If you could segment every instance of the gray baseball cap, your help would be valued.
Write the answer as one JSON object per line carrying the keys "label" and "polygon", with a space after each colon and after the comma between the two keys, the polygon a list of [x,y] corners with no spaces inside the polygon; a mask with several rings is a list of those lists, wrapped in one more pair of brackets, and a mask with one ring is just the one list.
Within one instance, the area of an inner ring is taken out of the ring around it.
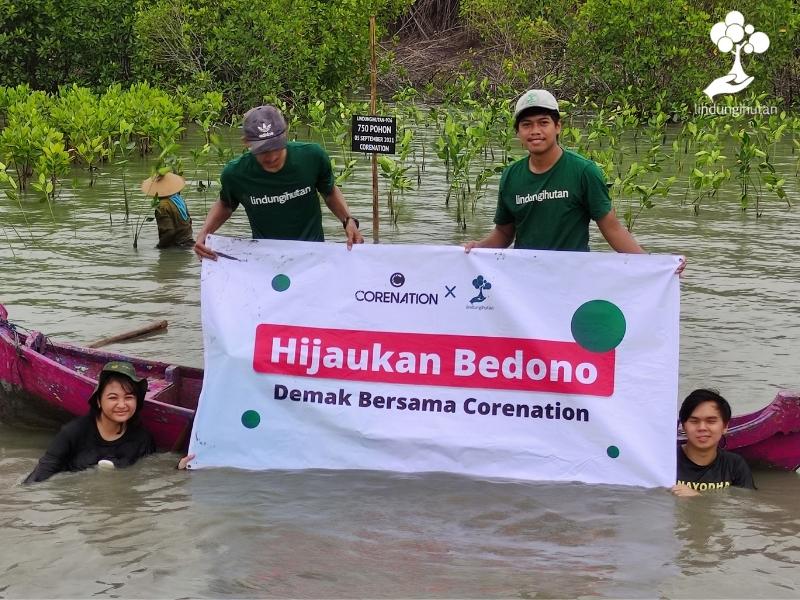
{"label": "gray baseball cap", "polygon": [[287,125],[280,111],[272,105],[264,105],[250,109],[245,113],[242,128],[243,137],[250,146],[250,150],[253,155],[284,148],[287,143]]}
{"label": "gray baseball cap", "polygon": [[520,114],[525,110],[532,108],[543,108],[556,111],[559,111],[558,103],[553,94],[546,90],[540,89],[531,89],[522,94],[516,104],[514,115],[515,124]]}

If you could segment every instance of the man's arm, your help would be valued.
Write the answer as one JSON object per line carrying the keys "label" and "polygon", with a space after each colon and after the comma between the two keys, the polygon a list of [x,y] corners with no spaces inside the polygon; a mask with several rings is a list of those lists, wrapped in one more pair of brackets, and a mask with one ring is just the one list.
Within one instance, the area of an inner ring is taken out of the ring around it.
{"label": "man's arm", "polygon": [[194,251],[200,259],[207,258],[217,261],[217,255],[209,248],[205,245],[206,235],[216,232],[231,216],[233,210],[225,204],[222,200],[218,199],[212,206],[208,213],[202,228],[197,237],[194,247]]}
{"label": "man's arm", "polygon": [[469,253],[472,248],[506,248],[510,245],[514,238],[515,232],[515,227],[513,223],[509,223],[502,225],[495,225],[495,227],[487,236],[480,240],[467,242],[464,246],[465,252]]}
{"label": "man's arm", "polygon": [[[325,198],[325,203],[334,215],[343,223],[346,219],[351,216],[348,206],[341,191],[335,184],[330,192]],[[363,236],[353,220],[348,220],[345,229],[347,240],[347,248],[351,249],[354,243],[359,244],[364,242]]]}
{"label": "man's arm", "polygon": [[635,254],[644,254],[645,252],[625,227],[620,222],[615,215],[615,211],[612,209],[602,217],[596,221],[599,229],[610,246],[617,252]]}
{"label": "man's arm", "polygon": [[[636,241],[630,233],[619,221],[616,217],[613,209],[603,217],[596,221],[599,229],[610,246],[616,251],[621,253],[640,254],[646,253]],[[686,266],[686,257],[680,256],[681,261],[675,272],[679,276],[683,277],[683,273]]]}

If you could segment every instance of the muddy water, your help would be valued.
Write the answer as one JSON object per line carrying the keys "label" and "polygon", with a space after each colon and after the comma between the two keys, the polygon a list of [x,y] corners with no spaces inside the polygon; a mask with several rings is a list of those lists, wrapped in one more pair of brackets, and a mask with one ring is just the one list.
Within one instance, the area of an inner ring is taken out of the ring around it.
{"label": "muddy water", "polygon": [[[52,434],[0,427],[0,597],[410,597],[797,597],[800,593],[800,510],[800,479],[795,473],[757,473],[758,493],[736,491],[688,501],[674,499],[662,490],[486,481],[442,475],[413,477],[361,472],[242,473],[226,470],[185,473],[174,471],[174,457],[161,454],[125,472],[69,474],[34,487],[19,487]],[[23,203],[28,226],[18,207],[0,201],[0,299],[15,322],[73,342],[86,342],[160,318],[170,321],[168,332],[113,347],[123,352],[202,367],[197,260],[186,250],[157,251],[155,224],[145,223],[137,251],[131,245],[138,215],[149,214],[145,199],[133,192],[134,213],[124,221],[120,172],[110,169],[89,189],[83,177],[76,189],[65,189],[53,212],[30,196]],[[740,413],[766,404],[780,387],[799,388],[800,290],[800,213],[770,199],[760,220],[738,212],[732,185],[721,201],[704,207],[699,217],[680,205],[683,189],[642,218],[634,234],[650,251],[686,254],[690,262],[682,287],[680,393],[701,385],[716,385]],[[419,190],[405,194],[399,225],[393,228],[384,212],[380,238],[387,243],[457,244],[484,234],[491,225],[494,189],[479,205],[465,232],[456,227],[454,207],[444,207],[446,185],[442,169],[428,164]],[[343,190],[369,238],[371,207],[366,162]],[[775,162],[788,175],[789,196],[800,202],[790,143],[780,147]],[[198,224],[215,193],[187,189],[186,198]],[[243,215],[237,214],[221,233],[248,236]],[[326,237],[334,243],[343,240],[341,224],[326,216]],[[144,161],[127,171],[128,186],[150,173]],[[603,251],[605,243],[594,234],[592,247]]]}

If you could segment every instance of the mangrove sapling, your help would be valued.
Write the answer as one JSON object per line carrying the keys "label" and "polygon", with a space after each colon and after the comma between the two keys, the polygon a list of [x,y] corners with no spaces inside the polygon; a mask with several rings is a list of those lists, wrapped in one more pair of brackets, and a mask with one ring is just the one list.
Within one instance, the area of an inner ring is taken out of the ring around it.
{"label": "mangrove sapling", "polygon": [[49,181],[44,173],[40,173],[37,180],[30,185],[34,190],[40,193],[47,204],[54,225],[56,222],[52,206],[51,197],[55,192],[53,182]]}
{"label": "mangrove sapling", "polygon": [[[211,143],[205,143],[200,149],[190,149],[190,155],[195,167],[195,177],[197,181],[197,190],[202,193],[203,199],[204,211],[207,211],[207,191],[211,184],[211,178],[209,164],[209,158],[211,147]],[[203,171],[205,171],[205,178],[201,176]]]}
{"label": "mangrove sapling", "polygon": [[352,132],[351,133],[352,115],[360,113],[360,109],[367,109],[360,103],[353,103],[347,104],[340,102],[332,109],[333,117],[329,119],[329,129],[331,136],[335,141],[346,165],[352,160],[352,147],[350,143]]}
{"label": "mangrove sapling", "polygon": [[[640,135],[640,119],[638,113],[638,109],[627,102],[625,99],[621,108],[622,130],[632,130],[633,134],[634,154],[638,154],[638,139]],[[651,116],[651,120],[655,115],[657,119],[662,113],[660,113],[660,104],[656,109],[655,114]],[[666,122],[666,115],[664,115],[664,122]]]}
{"label": "mangrove sapling", "polygon": [[624,210],[620,211],[627,229],[632,232],[639,217],[645,209],[650,209],[655,206],[654,198],[658,196],[666,197],[675,181],[675,177],[669,177],[663,180],[658,178],[651,182],[647,181],[654,172],[660,171],[656,163],[642,163],[634,161],[629,167],[624,177],[615,179],[613,187],[617,190],[618,204],[625,202]]}
{"label": "mangrove sapling", "polygon": [[[690,147],[694,145],[698,134],[698,126],[696,122],[690,120],[685,122],[675,139],[672,146],[673,150],[673,158],[676,164],[676,169],[678,173],[683,173],[684,163],[683,157],[688,155]],[[680,150],[682,145],[682,153]]]}
{"label": "mangrove sapling", "polygon": [[389,187],[387,194],[387,203],[390,213],[390,217],[392,222],[396,227],[400,211],[399,200],[395,195],[395,192],[402,193],[407,190],[413,189],[412,181],[406,174],[411,167],[410,165],[403,166],[400,162],[394,160],[385,155],[378,156],[378,163],[381,170],[380,175],[388,181]]}
{"label": "mangrove sapling", "polygon": [[57,199],[60,178],[67,175],[70,170],[70,154],[64,149],[63,135],[59,132],[51,131],[41,149],[42,153],[37,163],[38,181],[32,184],[33,188],[41,194],[47,202],[54,224],[55,220],[51,204]]}
{"label": "mangrove sapling", "polygon": [[703,141],[709,144],[713,149],[698,151],[695,155],[695,166],[690,175],[690,181],[692,186],[697,192],[693,202],[694,215],[699,214],[701,203],[705,200],[711,200],[715,199],[723,183],[730,178],[730,171],[723,165],[727,157],[722,154],[722,149],[718,137],[714,134],[708,133]]}
{"label": "mangrove sapling", "polygon": [[[0,184],[6,184],[8,189],[3,190],[6,196],[11,200],[16,202],[26,224],[29,236],[32,242],[34,240],[29,220],[21,202],[17,188],[17,183],[15,179],[8,175],[6,165],[0,162]],[[10,225],[21,241],[23,240],[14,227]]]}
{"label": "mangrove sapling", "polygon": [[308,127],[310,137],[314,132],[321,143],[325,148],[325,129],[328,122],[328,113],[325,108],[325,103],[321,100],[317,100],[308,104],[306,109],[308,116]]}
{"label": "mangrove sapling", "polygon": [[17,115],[10,116],[7,126],[0,133],[0,156],[14,169],[18,190],[23,191],[27,188],[27,184],[33,173],[33,168],[41,153],[41,147],[47,138],[48,132],[52,129],[36,114],[31,114],[26,117]]}
{"label": "mangrove sapling", "polygon": [[178,152],[180,147],[173,138],[160,137],[157,144],[160,151],[154,173],[162,176],[168,172],[172,172],[179,175],[183,175],[183,168],[182,159],[178,157]]}
{"label": "mangrove sapling", "polygon": [[[617,105],[612,108],[607,119],[607,125],[601,129],[605,134],[609,149],[612,151],[613,161],[617,168],[617,176],[621,176],[623,164],[625,160],[625,144],[623,144],[623,136],[633,115],[630,114],[629,109]],[[602,138],[601,141],[601,147],[602,149]],[[638,125],[638,117],[636,121]]]}
{"label": "mangrove sapling", "polygon": [[86,137],[75,145],[75,149],[77,154],[86,165],[90,175],[90,186],[94,186],[99,170],[99,165],[109,154],[109,149],[105,146],[106,140],[103,136],[96,136],[92,138]]}
{"label": "mangrove sapling", "polygon": [[118,156],[122,157],[113,164],[116,166],[121,167],[120,171],[123,190],[123,195],[125,214],[125,221],[129,219],[130,210],[129,197],[126,178],[126,167],[129,162],[129,158],[136,145],[131,139],[133,129],[133,125],[129,123],[124,119],[121,119],[118,125],[118,139],[114,140],[110,145],[110,157]]}
{"label": "mangrove sapling", "polygon": [[[768,190],[776,194],[779,199],[786,201],[788,206],[791,207],[791,202],[785,191],[784,186],[786,181],[785,178],[780,178],[777,174],[774,165],[770,162],[768,153],[758,167],[761,181]],[[760,217],[761,213],[759,205],[759,200],[761,196],[760,188],[756,200],[756,216]]]}
{"label": "mangrove sapling", "polygon": [[[224,144],[222,137],[218,134],[211,134],[211,149],[215,152],[217,160],[219,164],[225,164],[234,158],[234,149]],[[208,181],[210,187],[210,177]]]}
{"label": "mangrove sapling", "polygon": [[[751,173],[752,162],[758,158],[765,158],[767,154],[758,148],[756,144],[747,131],[743,130],[731,131],[731,137],[738,142],[738,150],[736,156],[736,161],[738,168],[737,178],[740,191],[740,207],[742,211],[746,211],[750,202],[750,193],[754,186]],[[756,214],[759,215],[758,204],[758,196],[756,196]]]}
{"label": "mangrove sapling", "polygon": [[387,202],[393,224],[397,225],[400,209],[394,192],[399,192],[401,196],[404,192],[413,188],[412,180],[406,175],[412,165],[406,164],[412,146],[413,134],[412,129],[405,129],[396,146],[397,154],[397,160],[392,159],[385,155],[381,155],[378,160],[381,171],[381,176],[389,182],[389,189],[387,195]]}
{"label": "mangrove sapling", "polygon": [[774,156],[777,151],[777,147],[784,135],[791,128],[791,122],[784,111],[777,115],[770,115],[768,121],[759,128],[761,133],[772,146],[770,153]]}
{"label": "mangrove sapling", "polygon": [[146,223],[154,221],[154,217],[147,214],[148,212],[152,212],[159,204],[159,200],[158,196],[155,196],[149,199],[149,203],[145,205],[141,213],[137,217],[134,229],[133,249],[138,249],[138,240],[143,228]]}
{"label": "mangrove sapling", "polygon": [[458,224],[462,229],[466,229],[466,222],[468,198],[471,192],[470,175],[471,164],[474,159],[481,151],[486,141],[486,132],[479,127],[468,126],[459,120],[454,119],[450,113],[445,118],[442,134],[436,140],[437,155],[444,160],[449,174],[448,180],[449,186],[444,205],[448,206],[452,196],[456,198],[456,219]]}
{"label": "mangrove sapling", "polygon": [[510,159],[512,151],[512,147],[515,136],[514,131],[507,124],[504,126],[497,127],[498,134],[497,135],[498,143],[502,151],[501,161],[504,163],[508,163]]}
{"label": "mangrove sapling", "polygon": [[335,157],[331,157],[330,160],[332,170],[335,174],[335,185],[341,188],[350,178],[354,174],[357,163],[357,159],[346,160],[340,170],[338,167]]}
{"label": "mangrove sapling", "polygon": [[607,118],[605,109],[600,109],[597,113],[586,125],[587,137],[587,150],[590,149],[593,143],[597,143],[599,149],[603,149],[603,140],[608,139],[612,132],[607,122]]}
{"label": "mangrove sapling", "polygon": [[507,163],[485,168],[477,175],[475,183],[475,192],[472,196],[472,209],[473,215],[476,209],[478,201],[483,197],[485,187],[489,180],[496,175],[501,174],[509,164]]}
{"label": "mangrove sapling", "polygon": [[[615,172],[614,155],[614,151],[611,147],[610,149],[602,150],[595,149],[586,151],[585,156],[595,162],[604,174],[609,178]],[[618,166],[615,170],[619,173],[620,169]]]}
{"label": "mangrove sapling", "polygon": [[202,97],[196,100],[185,95],[183,97],[184,101],[185,113],[187,121],[193,122],[199,126],[203,132],[206,145],[210,143],[210,138],[211,134],[219,125],[221,121],[221,114],[226,105],[221,92],[205,92]]}
{"label": "mangrove sapling", "polygon": [[[666,125],[669,118],[668,114],[660,110],[660,106],[658,104],[656,110],[647,118],[647,138],[649,141],[649,152],[653,152],[653,147],[658,147],[660,152],[661,147],[663,147],[666,141]],[[638,154],[638,148],[635,153]]]}

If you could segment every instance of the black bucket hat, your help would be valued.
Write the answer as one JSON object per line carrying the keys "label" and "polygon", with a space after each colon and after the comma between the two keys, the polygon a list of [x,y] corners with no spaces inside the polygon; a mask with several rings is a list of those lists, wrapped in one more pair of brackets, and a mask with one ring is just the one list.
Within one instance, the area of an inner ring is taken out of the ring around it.
{"label": "black bucket hat", "polygon": [[148,387],[148,383],[146,378],[137,377],[134,366],[130,362],[124,361],[112,361],[105,364],[98,377],[98,383],[88,401],[90,406],[93,410],[98,408],[97,399],[98,401],[102,389],[111,375],[116,374],[122,375],[130,379],[133,383],[137,399],[137,407],[134,414],[138,414],[143,406],[144,400]]}

